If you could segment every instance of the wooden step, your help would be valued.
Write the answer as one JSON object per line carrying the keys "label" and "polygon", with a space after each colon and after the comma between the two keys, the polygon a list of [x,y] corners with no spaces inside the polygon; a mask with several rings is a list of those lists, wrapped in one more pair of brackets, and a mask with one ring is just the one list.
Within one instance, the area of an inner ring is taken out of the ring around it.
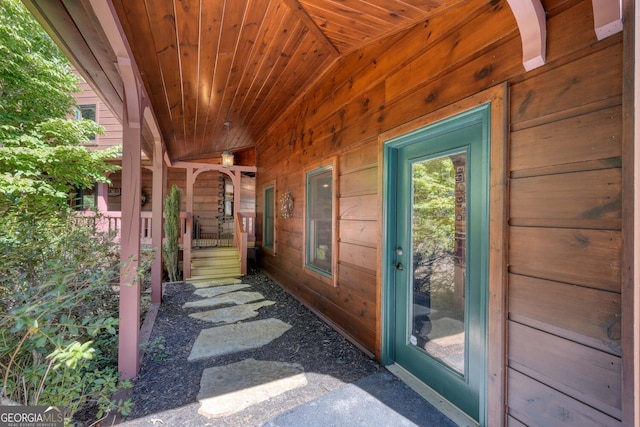
{"label": "wooden step", "polygon": [[240,265],[240,261],[237,255],[233,257],[217,258],[201,258],[193,259],[191,263],[192,270],[196,268],[222,267],[232,265]]}
{"label": "wooden step", "polygon": [[235,247],[227,247],[223,248],[219,248],[197,249],[193,249],[191,253],[191,260],[202,258],[220,258],[229,257],[233,256],[238,257],[238,249]]}
{"label": "wooden step", "polygon": [[210,280],[240,277],[241,273],[240,261],[238,249],[234,247],[225,247],[219,248],[193,249],[191,259],[191,278],[187,280],[194,283]]}

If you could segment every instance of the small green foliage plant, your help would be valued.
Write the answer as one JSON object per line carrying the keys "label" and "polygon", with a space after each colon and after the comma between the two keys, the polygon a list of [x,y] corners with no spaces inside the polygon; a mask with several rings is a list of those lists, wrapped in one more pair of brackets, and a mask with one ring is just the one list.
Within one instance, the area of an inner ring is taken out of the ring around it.
{"label": "small green foliage plant", "polygon": [[1,396],[24,405],[54,405],[67,407],[72,415],[81,409],[92,408],[97,418],[116,407],[126,411],[130,403],[110,401],[117,389],[130,385],[120,381],[117,369],[117,354],[119,262],[119,250],[109,236],[97,233],[89,227],[79,226],[72,219],[52,217],[46,222],[32,220],[30,227],[19,233],[0,232],[0,256],[3,260],[0,270],[0,340]]}
{"label": "small green foliage plant", "polygon": [[178,262],[179,248],[178,243],[180,224],[180,220],[179,216],[180,210],[180,195],[178,187],[173,185],[169,194],[165,200],[165,208],[164,212],[165,218],[165,223],[164,228],[166,240],[163,246],[163,257],[166,269],[168,273],[170,281],[178,281]]}

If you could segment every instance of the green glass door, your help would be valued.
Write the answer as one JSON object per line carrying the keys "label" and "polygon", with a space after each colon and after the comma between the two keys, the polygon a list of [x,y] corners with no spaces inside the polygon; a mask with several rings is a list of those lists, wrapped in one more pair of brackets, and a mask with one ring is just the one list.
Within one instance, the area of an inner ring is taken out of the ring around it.
{"label": "green glass door", "polygon": [[392,309],[393,323],[391,344],[395,362],[413,374],[475,420],[480,420],[481,396],[484,392],[486,371],[486,325],[488,238],[488,109],[482,107],[433,125],[391,142],[392,158],[390,180],[397,190],[390,197],[388,208],[395,220],[390,257],[393,261],[392,273],[387,275],[393,288]]}

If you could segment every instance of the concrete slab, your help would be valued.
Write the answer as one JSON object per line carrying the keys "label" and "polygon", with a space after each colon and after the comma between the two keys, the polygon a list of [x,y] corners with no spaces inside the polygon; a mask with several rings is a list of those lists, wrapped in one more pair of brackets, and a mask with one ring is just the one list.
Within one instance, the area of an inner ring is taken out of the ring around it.
{"label": "concrete slab", "polygon": [[229,415],[240,411],[250,406],[269,399],[290,390],[307,385],[307,381],[302,365],[281,362],[263,361],[257,361],[253,359],[248,359],[229,365],[209,368],[204,371],[201,379],[200,390],[197,398],[201,404],[199,413],[210,418]]}
{"label": "concrete slab", "polygon": [[288,412],[276,417],[261,425],[261,427],[282,427],[295,426],[316,427],[337,426],[386,427],[390,426],[419,427],[455,427],[456,425],[430,404],[424,401],[418,394],[388,372],[380,372],[351,384],[346,385],[304,405],[299,406]]}
{"label": "concrete slab", "polygon": [[198,289],[219,286],[234,284],[238,284],[241,283],[241,279],[235,278],[226,278],[224,279],[210,280],[203,282],[191,283],[194,287]]}
{"label": "concrete slab", "polygon": [[187,360],[191,361],[220,356],[246,350],[259,348],[269,343],[279,337],[291,328],[291,325],[273,318],[250,322],[221,326],[202,330],[196,339],[189,356]]}
{"label": "concrete slab", "polygon": [[236,291],[250,287],[250,285],[244,284],[234,284],[232,285],[227,285],[205,288],[198,289],[193,293],[201,297],[212,297],[220,295],[227,293]]}
{"label": "concrete slab", "polygon": [[258,302],[227,307],[203,312],[193,313],[189,315],[190,317],[213,323],[223,323],[230,324],[255,317],[259,314],[257,310],[263,307],[275,304],[273,301],[263,300]]}
{"label": "concrete slab", "polygon": [[257,292],[252,292],[238,291],[221,295],[214,297],[196,301],[191,301],[184,304],[181,308],[190,308],[209,307],[227,304],[243,304],[264,299],[263,295]]}

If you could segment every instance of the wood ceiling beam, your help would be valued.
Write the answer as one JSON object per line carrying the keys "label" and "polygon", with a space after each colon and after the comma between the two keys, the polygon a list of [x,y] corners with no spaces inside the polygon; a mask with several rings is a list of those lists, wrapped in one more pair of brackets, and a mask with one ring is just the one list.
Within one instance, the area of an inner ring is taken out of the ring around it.
{"label": "wood ceiling beam", "polygon": [[327,37],[321,29],[316,24],[299,2],[298,0],[282,0],[291,10],[327,48],[330,52],[330,53],[336,57],[340,55],[340,53],[336,47]]}

